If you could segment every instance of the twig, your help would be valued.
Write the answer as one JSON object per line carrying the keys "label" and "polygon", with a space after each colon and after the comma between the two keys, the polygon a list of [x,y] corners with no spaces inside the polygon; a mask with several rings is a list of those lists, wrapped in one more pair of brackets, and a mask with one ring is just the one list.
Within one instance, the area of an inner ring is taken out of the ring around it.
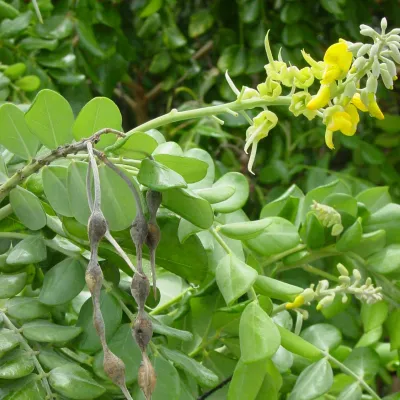
{"label": "twig", "polygon": [[203,400],[207,398],[217,391],[224,387],[227,384],[232,380],[232,376],[229,376],[229,377],[223,380],[222,382],[212,389],[206,392],[197,398],[197,400]]}

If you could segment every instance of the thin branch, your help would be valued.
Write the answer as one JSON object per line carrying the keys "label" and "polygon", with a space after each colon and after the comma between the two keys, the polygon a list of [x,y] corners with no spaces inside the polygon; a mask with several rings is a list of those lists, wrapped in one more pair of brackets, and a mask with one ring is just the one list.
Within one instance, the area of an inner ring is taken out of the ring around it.
{"label": "thin branch", "polygon": [[212,389],[206,392],[202,395],[197,398],[197,400],[204,400],[210,396],[214,393],[222,388],[232,380],[232,376],[229,376],[229,377],[223,380],[222,382]]}
{"label": "thin branch", "polygon": [[116,250],[121,257],[128,265],[132,270],[135,274],[137,271],[137,270],[127,255],[117,242],[113,237],[109,231],[105,234],[105,236],[106,238]]}

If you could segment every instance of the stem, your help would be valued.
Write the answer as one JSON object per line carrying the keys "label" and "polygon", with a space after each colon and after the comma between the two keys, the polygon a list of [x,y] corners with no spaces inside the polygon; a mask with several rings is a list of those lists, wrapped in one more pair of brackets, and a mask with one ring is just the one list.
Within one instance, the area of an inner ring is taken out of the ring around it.
{"label": "stem", "polygon": [[[107,157],[110,162],[122,164],[129,166],[132,166],[138,168],[141,164],[141,160],[137,160],[129,159],[122,157]],[[86,160],[90,157],[89,156],[88,154],[70,154],[66,156],[69,159]]]}
{"label": "stem", "polygon": [[358,381],[361,386],[369,393],[370,393],[373,398],[377,400],[381,400],[381,399],[375,391],[364,381],[362,377],[360,377],[334,357],[327,352],[323,351],[321,351],[322,354],[331,361],[337,365],[338,365],[341,370],[347,374],[351,376]]}
{"label": "stem", "polygon": [[0,232],[0,238],[5,238],[20,239],[24,239],[32,235],[27,234],[12,232]]}
{"label": "stem", "polygon": [[93,357],[89,356],[85,354],[85,356],[78,354],[69,349],[69,348],[64,347],[59,350],[70,358],[82,364],[85,364],[89,366],[92,366],[93,362]]}
{"label": "stem", "polygon": [[156,308],[149,313],[151,315],[158,315],[162,313],[164,311],[168,309],[173,305],[177,303],[183,298],[185,294],[194,290],[192,287],[189,287],[178,295],[167,302]]}
{"label": "stem", "polygon": [[197,400],[204,400],[223,387],[231,381],[233,376],[229,376],[229,377],[223,380],[222,382],[212,389],[204,393],[204,394],[197,398]]}
{"label": "stem", "polygon": [[281,312],[286,310],[286,304],[288,303],[284,303],[274,308],[271,314],[271,316],[273,316]]}
{"label": "stem", "polygon": [[324,277],[324,278],[337,282],[339,282],[339,278],[329,273],[314,267],[310,265],[305,265],[301,268],[307,272]]}
{"label": "stem", "polygon": [[11,206],[12,205],[8,204],[1,208],[0,209],[0,220],[1,220],[7,217],[12,214],[13,211]]}
{"label": "stem", "polygon": [[258,303],[258,300],[257,295],[253,287],[251,287],[247,293],[248,296],[250,300],[254,301]]}
{"label": "stem", "polygon": [[215,229],[216,228],[213,227],[209,228],[209,232],[213,235],[216,240],[226,252],[227,254],[232,255],[232,251],[219,234]]}
{"label": "stem", "polygon": [[114,297],[119,303],[121,307],[131,321],[134,322],[136,317],[134,313],[133,314],[125,304],[122,299],[114,288],[112,283],[110,283],[104,280],[103,283],[104,288],[111,293]]}
{"label": "stem", "polygon": [[125,137],[119,140],[112,145],[107,147],[105,150],[106,153],[113,152],[118,149],[136,132],[141,131],[145,131],[158,128],[171,123],[190,119],[199,118],[225,113],[227,108],[233,111],[238,111],[260,107],[278,105],[289,105],[291,101],[291,96],[280,96],[272,101],[259,98],[251,99],[240,101],[236,101],[215,106],[210,106],[181,112],[175,109],[171,110],[169,113],[142,124],[126,133]]}
{"label": "stem", "polygon": [[220,335],[218,331],[216,334],[207,341],[203,342],[194,350],[187,355],[192,358],[199,354],[200,352],[220,338]]}
{"label": "stem", "polygon": [[1,312],[5,325],[15,333],[18,337],[22,348],[31,354],[34,364],[41,378],[42,383],[47,393],[47,398],[50,399],[56,398],[52,392],[46,376],[47,376],[41,365],[38,360],[33,350],[25,339],[20,333],[18,328],[11,322],[4,312]]}
{"label": "stem", "polygon": [[306,244],[300,244],[293,248],[277,254],[266,259],[262,266],[262,268],[264,268],[284,258],[289,255],[297,252],[302,250],[306,248]]}

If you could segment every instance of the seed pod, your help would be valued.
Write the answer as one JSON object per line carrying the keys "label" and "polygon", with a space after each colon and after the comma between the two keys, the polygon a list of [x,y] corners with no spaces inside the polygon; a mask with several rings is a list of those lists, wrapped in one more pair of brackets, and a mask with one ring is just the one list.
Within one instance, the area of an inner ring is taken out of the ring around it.
{"label": "seed pod", "polygon": [[88,231],[90,243],[93,244],[99,243],[107,232],[108,228],[107,222],[101,210],[93,210],[88,222]]}
{"label": "seed pod", "polygon": [[144,311],[144,305],[147,298],[150,290],[150,286],[149,281],[146,275],[138,273],[135,273],[132,280],[131,285],[131,292],[137,304],[140,311]]}
{"label": "seed pod", "polygon": [[160,240],[161,236],[160,228],[155,220],[148,224],[148,234],[146,239],[146,243],[149,249],[150,253],[150,260],[152,273],[153,285],[153,290],[155,299],[157,295],[156,277],[155,260],[156,254],[156,250]]}
{"label": "seed pod", "polygon": [[133,335],[136,341],[142,352],[144,352],[153,335],[153,330],[151,321],[146,317],[144,313],[139,312],[134,325],[133,331]]}
{"label": "seed pod", "polygon": [[150,400],[156,385],[156,374],[152,365],[149,359],[145,353],[143,353],[143,359],[140,365],[138,373],[138,383],[145,396],[146,400]]}
{"label": "seed pod", "polygon": [[131,227],[130,232],[131,237],[134,243],[137,248],[141,248],[144,243],[145,243],[148,231],[147,222],[143,214],[138,213]]}
{"label": "seed pod", "polygon": [[106,347],[104,353],[103,364],[104,370],[106,374],[111,380],[115,384],[121,387],[125,387],[125,366],[122,360],[119,358]]}
{"label": "seed pod", "polygon": [[92,294],[98,291],[101,287],[103,280],[103,274],[101,269],[97,262],[97,260],[91,259],[88,265],[85,276],[85,280],[89,290]]}
{"label": "seed pod", "polygon": [[93,323],[97,333],[101,341],[102,341],[106,338],[104,336],[105,334],[105,327],[104,320],[102,316],[101,312],[96,312],[96,309],[93,315]]}
{"label": "seed pod", "polygon": [[146,194],[146,199],[149,211],[151,218],[156,216],[157,211],[160,206],[162,199],[162,195],[161,193],[157,191],[149,190]]}

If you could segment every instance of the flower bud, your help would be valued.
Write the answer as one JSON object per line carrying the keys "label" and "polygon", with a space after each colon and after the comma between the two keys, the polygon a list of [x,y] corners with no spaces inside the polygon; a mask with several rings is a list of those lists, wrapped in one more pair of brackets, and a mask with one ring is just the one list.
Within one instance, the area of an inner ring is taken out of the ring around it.
{"label": "flower bud", "polygon": [[364,46],[364,44],[360,42],[356,42],[358,43],[353,43],[348,46],[348,50],[354,54],[354,55],[357,54],[357,53],[362,46]]}
{"label": "flower bud", "polygon": [[381,22],[381,26],[382,34],[384,34],[387,28],[387,20],[384,16],[384,18],[382,18]]}
{"label": "flower bud", "polygon": [[133,331],[133,335],[138,345],[142,352],[144,352],[153,335],[153,330],[151,321],[146,317],[144,313],[139,313],[134,324]]}
{"label": "flower bud", "polygon": [[361,275],[358,269],[353,269],[353,276],[356,282],[360,281],[361,279]]}
{"label": "flower bud", "polygon": [[372,75],[370,76],[369,76],[367,80],[366,87],[368,93],[376,93],[377,89],[378,81],[376,77]]}
{"label": "flower bud", "polygon": [[120,387],[125,387],[125,365],[121,359],[117,357],[114,353],[111,352],[108,347],[105,347],[103,362],[104,371],[113,383]]}
{"label": "flower bud", "polygon": [[108,229],[107,222],[101,210],[93,210],[93,211],[89,218],[88,225],[88,234],[91,245],[94,244],[98,244],[102,239],[106,233]]}
{"label": "flower bud", "polygon": [[335,294],[332,294],[328,296],[323,298],[318,304],[316,308],[317,310],[321,310],[324,307],[326,307],[332,304],[334,300],[335,296]]}
{"label": "flower bud", "polygon": [[360,33],[361,35],[373,38],[375,38],[379,35],[378,34],[375,30],[370,27],[366,25],[360,25]]}
{"label": "flower bud", "polygon": [[138,306],[139,310],[144,310],[144,306],[150,290],[150,286],[149,281],[146,275],[138,273],[135,273],[132,280],[131,285],[131,292]]}
{"label": "flower bud", "polygon": [[400,28],[396,28],[394,29],[388,33],[391,35],[393,35],[400,34]]}
{"label": "flower bud", "polygon": [[388,70],[387,67],[387,65],[383,63],[381,63],[380,66],[380,71],[382,78],[382,80],[386,88],[392,90],[393,88],[393,80],[392,76]]}
{"label": "flower bud", "polygon": [[362,69],[365,65],[367,61],[368,60],[364,57],[359,57],[354,61],[353,66],[352,70],[353,69],[358,70]]}
{"label": "flower bud", "polygon": [[346,85],[344,91],[344,96],[350,98],[350,99],[353,97],[357,90],[355,83],[352,81],[347,84]]}
{"label": "flower bud", "polygon": [[371,70],[373,75],[376,77],[379,77],[380,73],[380,68],[379,61],[377,57],[375,57],[373,62]]}
{"label": "flower bud", "polygon": [[389,54],[394,61],[398,64],[400,64],[400,52],[397,46],[392,43],[388,43],[390,50]]}
{"label": "flower bud", "polygon": [[349,274],[349,273],[347,269],[343,264],[339,263],[337,265],[338,272],[343,276],[347,276],[348,278]]}
{"label": "flower bud", "polygon": [[382,59],[386,65],[388,71],[391,76],[391,77],[395,77],[397,74],[396,66],[395,65],[393,61],[385,57],[382,57]]}
{"label": "flower bud", "polygon": [[363,44],[359,49],[357,53],[357,57],[359,57],[363,56],[371,49],[372,45],[370,44]]}
{"label": "flower bud", "polygon": [[400,36],[397,34],[392,34],[385,40],[388,42],[400,42]]}
{"label": "flower bud", "polygon": [[146,399],[147,400],[151,400],[151,397],[156,385],[156,374],[152,365],[149,359],[145,353],[143,353],[143,359],[140,365],[138,373],[138,383]]}

